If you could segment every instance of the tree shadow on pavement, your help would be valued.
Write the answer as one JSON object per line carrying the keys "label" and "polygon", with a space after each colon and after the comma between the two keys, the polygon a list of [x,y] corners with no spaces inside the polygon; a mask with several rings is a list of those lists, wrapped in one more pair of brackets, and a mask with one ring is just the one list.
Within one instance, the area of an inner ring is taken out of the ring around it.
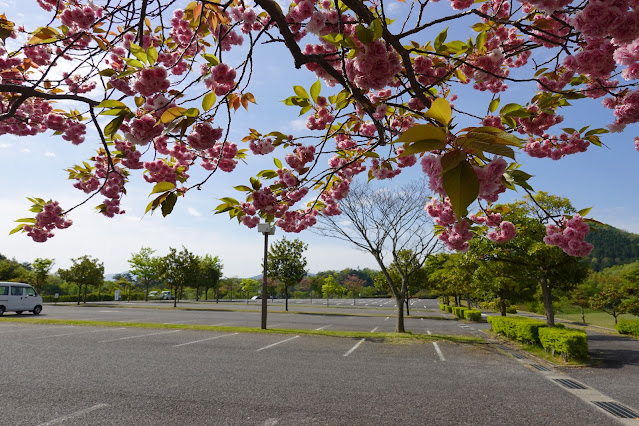
{"label": "tree shadow on pavement", "polygon": [[603,362],[595,368],[621,368],[625,365],[632,365],[639,366],[639,340],[618,336],[589,333],[588,337],[589,349],[589,353],[592,358]]}

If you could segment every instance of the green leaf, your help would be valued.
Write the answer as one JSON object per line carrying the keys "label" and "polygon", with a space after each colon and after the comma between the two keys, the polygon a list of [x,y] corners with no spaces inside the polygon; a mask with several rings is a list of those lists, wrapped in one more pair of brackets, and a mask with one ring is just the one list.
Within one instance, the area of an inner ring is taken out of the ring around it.
{"label": "green leaf", "polygon": [[582,209],[577,212],[580,216],[585,217],[592,209],[592,207],[590,207],[588,208]]}
{"label": "green leaf", "polygon": [[219,200],[222,201],[229,205],[239,205],[239,202],[236,200],[230,197],[224,197]]}
{"label": "green leaf", "polygon": [[106,137],[110,137],[117,132],[117,131],[122,124],[124,120],[124,115],[119,115],[105,126],[104,130],[104,134]]}
{"label": "green leaf", "polygon": [[445,142],[438,140],[431,139],[429,140],[422,140],[412,143],[408,143],[404,144],[404,150],[400,156],[398,157],[402,157],[414,154],[441,149],[445,148]]}
{"label": "green leaf", "polygon": [[485,127],[474,128],[467,133],[467,137],[469,141],[479,141],[487,143],[507,145],[519,147],[521,144],[521,139],[512,134],[497,128],[485,126]]}
{"label": "green leaf", "polygon": [[216,101],[216,96],[214,92],[210,92],[203,97],[202,103],[202,107],[204,111],[207,111],[211,109],[214,105]]}
{"label": "green leaf", "polygon": [[442,172],[444,173],[458,166],[459,162],[466,161],[466,155],[463,151],[459,150],[454,150],[456,151],[451,151],[445,154],[441,158]]}
{"label": "green leaf", "polygon": [[233,188],[239,191],[249,192],[253,192],[253,189],[245,185],[238,185]]}
{"label": "green leaf", "polygon": [[183,115],[189,117],[198,117],[200,113],[198,108],[190,108],[185,111],[184,111]]}
{"label": "green leaf", "polygon": [[97,105],[97,108],[128,108],[127,105],[119,101],[115,100],[104,100]]}
{"label": "green leaf", "polygon": [[14,234],[18,232],[24,231],[24,229],[23,229],[25,225],[24,224],[20,224],[14,228],[10,231],[8,235],[10,235]]}
{"label": "green leaf", "polygon": [[165,217],[171,213],[176,203],[177,199],[177,195],[174,193],[170,193],[162,203],[161,205],[161,209],[163,217]]}
{"label": "green leaf", "polygon": [[138,59],[145,64],[147,65],[148,61],[147,55],[143,48],[138,45],[134,43],[130,43],[130,52]]}
{"label": "green leaf", "polygon": [[147,50],[146,54],[149,62],[149,65],[153,65],[157,62],[158,56],[158,52],[156,48],[152,46],[147,49]]}
{"label": "green leaf", "polygon": [[140,69],[145,67],[144,66],[143,63],[135,59],[131,58],[126,58],[124,59],[127,64],[128,65],[132,67]]}
{"label": "green leaf", "polygon": [[318,80],[311,86],[310,91],[311,97],[314,103],[317,103],[317,100],[321,90],[321,83],[318,78]]}
{"label": "green leaf", "polygon": [[479,194],[479,181],[472,166],[466,161],[461,161],[453,168],[443,173],[442,180],[443,186],[451,202],[454,211],[458,219],[465,217],[468,211],[468,206],[474,202]]}
{"label": "green leaf", "polygon": [[441,98],[436,98],[432,103],[430,108],[425,114],[427,117],[435,119],[438,122],[446,126],[447,126],[451,120],[452,116],[452,110],[449,103],[445,99]]}
{"label": "green leaf", "polygon": [[23,218],[21,219],[15,220],[16,223],[31,223],[35,224],[37,222],[35,218]]}
{"label": "green leaf", "polygon": [[498,107],[500,102],[500,98],[496,98],[492,100],[491,101],[489,105],[489,111],[491,112],[495,112]]}
{"label": "green leaf", "polygon": [[434,42],[434,44],[435,50],[439,52],[447,37],[447,32],[448,28],[446,28],[437,36]]}
{"label": "green leaf", "polygon": [[273,159],[274,163],[278,169],[281,169],[282,168],[282,164],[280,160],[276,158]]}
{"label": "green leaf", "polygon": [[443,128],[437,127],[432,124],[427,124],[423,125],[416,125],[408,129],[397,138],[395,142],[414,142],[432,140],[438,141],[445,144],[446,140],[446,133]]}
{"label": "green leaf", "polygon": [[297,86],[297,85],[293,87],[293,88],[296,94],[301,98],[305,99],[309,99],[309,96],[307,92],[302,86]]}
{"label": "green leaf", "polygon": [[119,74],[114,70],[110,68],[108,68],[100,71],[98,74],[102,76],[109,77]]}
{"label": "green leaf", "polygon": [[183,116],[187,109],[182,107],[172,107],[165,111],[160,118],[160,122],[163,123],[168,123],[173,121],[178,118]]}
{"label": "green leaf", "polygon": [[371,30],[360,24],[359,23],[356,27],[356,35],[359,40],[365,45],[369,43],[374,40],[374,32]]}
{"label": "green leaf", "polygon": [[175,188],[175,184],[174,184],[170,182],[159,182],[154,186],[152,191],[150,195],[152,194],[164,192],[171,190]]}
{"label": "green leaf", "polygon": [[471,148],[497,155],[507,157],[515,160],[515,153],[513,149],[506,145],[486,142],[476,140],[472,141],[468,144]]}
{"label": "green leaf", "polygon": [[210,65],[215,66],[219,65],[219,60],[215,55],[207,53],[201,55]]}

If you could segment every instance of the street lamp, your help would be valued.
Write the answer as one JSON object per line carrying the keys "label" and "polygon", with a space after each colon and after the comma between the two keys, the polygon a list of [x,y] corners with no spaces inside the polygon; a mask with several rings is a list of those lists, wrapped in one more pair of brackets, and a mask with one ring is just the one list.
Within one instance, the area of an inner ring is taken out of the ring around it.
{"label": "street lamp", "polygon": [[266,296],[267,292],[267,267],[268,245],[268,235],[274,235],[275,231],[275,226],[268,223],[258,223],[258,232],[262,233],[265,237],[264,242],[264,269],[263,273],[262,294],[262,304],[261,325],[261,329],[266,329],[267,319],[267,300]]}

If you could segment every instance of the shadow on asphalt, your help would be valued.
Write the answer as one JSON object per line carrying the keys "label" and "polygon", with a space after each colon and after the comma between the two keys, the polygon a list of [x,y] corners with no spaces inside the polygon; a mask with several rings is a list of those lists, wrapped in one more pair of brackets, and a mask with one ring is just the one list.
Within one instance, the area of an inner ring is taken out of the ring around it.
{"label": "shadow on asphalt", "polygon": [[[602,361],[602,363],[594,368],[621,368],[625,365],[632,365],[639,366],[639,341],[634,340],[617,336],[597,334],[589,334],[588,339],[590,347],[589,351],[591,356]],[[628,348],[634,344],[637,349]]]}

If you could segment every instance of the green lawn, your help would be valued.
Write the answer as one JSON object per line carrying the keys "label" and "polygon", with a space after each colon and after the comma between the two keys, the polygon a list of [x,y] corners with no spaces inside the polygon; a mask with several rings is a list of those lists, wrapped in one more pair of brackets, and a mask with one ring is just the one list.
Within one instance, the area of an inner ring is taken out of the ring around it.
{"label": "green lawn", "polygon": [[[592,325],[614,329],[615,325],[613,316],[604,312],[591,311],[591,312],[586,311],[585,316],[586,323],[589,325]],[[580,313],[573,314],[555,314],[556,318],[558,318],[576,322],[581,323],[582,319]],[[618,317],[618,319],[639,319],[639,318],[633,315],[627,314],[623,314]]]}

